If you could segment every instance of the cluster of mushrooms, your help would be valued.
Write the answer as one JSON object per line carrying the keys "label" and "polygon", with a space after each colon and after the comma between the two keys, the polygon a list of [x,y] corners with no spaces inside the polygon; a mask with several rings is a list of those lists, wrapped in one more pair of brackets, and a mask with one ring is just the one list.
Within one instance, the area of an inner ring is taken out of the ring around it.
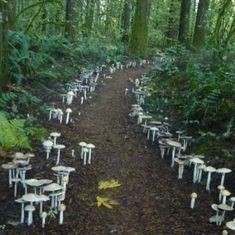
{"label": "cluster of mushrooms", "polygon": [[[168,122],[168,118],[166,117],[159,120],[154,119],[148,112],[144,112],[142,105],[145,104],[145,98],[151,95],[147,88],[146,84],[150,81],[150,78],[143,74],[141,78],[134,81],[135,86],[132,90],[132,92],[135,96],[136,100],[136,104],[133,104],[129,116],[137,118],[137,124],[143,128],[143,132],[146,136],[147,140],[157,144],[160,150],[161,158],[170,157],[171,159],[171,168],[178,164],[178,179],[183,179],[183,174],[185,166],[189,167],[193,167],[193,175],[192,180],[194,184],[202,183],[203,174],[206,179],[206,189],[209,193],[211,190],[211,182],[216,175],[221,177],[220,184],[218,187],[218,204],[212,204],[211,207],[216,213],[215,215],[209,218],[209,222],[214,223],[217,225],[221,225],[224,220],[225,222],[225,213],[234,210],[235,197],[231,196],[231,192],[225,188],[224,184],[226,175],[232,172],[232,170],[227,168],[219,168],[217,169],[212,166],[205,164],[205,156],[185,153],[192,142],[192,137],[187,135],[181,130],[175,132],[174,136],[170,130],[171,125]],[[194,191],[191,195],[190,208],[194,209],[196,200],[198,196]],[[226,225],[230,230],[235,230],[235,218],[234,221],[227,222]]]}
{"label": "cluster of mushrooms", "polygon": [[[50,158],[51,151],[57,151],[55,166],[51,167],[52,172],[56,179],[34,178],[28,178],[27,172],[33,168],[29,161],[36,156],[31,153],[26,153],[16,152],[12,157],[12,161],[2,165],[3,169],[8,170],[8,177],[9,187],[14,189],[15,202],[21,204],[21,216],[20,223],[25,223],[29,226],[33,224],[33,220],[35,213],[38,213],[41,220],[42,227],[44,228],[48,217],[49,217],[52,212],[58,214],[58,223],[63,225],[64,217],[64,213],[66,209],[66,205],[63,203],[65,199],[67,187],[69,180],[70,173],[75,171],[75,168],[67,166],[60,165],[61,157],[61,152],[66,146],[57,142],[61,135],[61,133],[56,132],[52,132],[47,140],[43,141],[43,148],[46,153],[46,160]],[[139,63],[135,61],[125,63],[117,62],[109,67],[105,65],[98,67],[94,70],[83,70],[80,76],[80,78],[66,84],[67,93],[61,95],[62,101],[64,103],[68,106],[65,110],[66,115],[64,119],[63,109],[59,108],[55,108],[56,103],[52,103],[52,107],[49,108],[49,121],[56,120],[61,123],[69,124],[72,120],[71,116],[72,112],[71,106],[75,98],[80,98],[80,104],[82,105],[88,98],[88,93],[91,93],[95,91],[100,73],[104,70],[108,71],[111,74],[117,70],[121,70],[127,68],[134,68],[138,65],[142,66],[150,63],[146,60],[140,60]],[[80,142],[80,155],[83,165],[91,164],[92,150],[95,150],[95,145],[90,143]],[[72,149],[72,157],[75,157],[75,151]],[[103,78],[108,78],[104,72],[103,74]]]}
{"label": "cluster of mushrooms", "polygon": [[[27,173],[32,169],[32,165],[30,163],[31,158],[35,157],[35,155],[31,153],[25,153],[17,152],[12,155],[13,160],[5,164],[2,164],[2,168],[8,171],[8,179],[9,187],[13,188],[14,192],[15,202],[21,204],[21,216],[20,223],[25,223],[29,226],[33,224],[33,215],[37,209],[42,222],[42,227],[45,227],[46,219],[49,213],[49,211],[53,210],[59,213],[59,224],[63,224],[63,214],[67,207],[63,203],[65,198],[66,190],[67,185],[69,181],[69,174],[76,170],[72,167],[56,166],[51,168],[56,176],[56,183],[51,179],[39,178],[41,179],[33,178],[28,178]],[[25,216],[26,212],[28,214]]]}

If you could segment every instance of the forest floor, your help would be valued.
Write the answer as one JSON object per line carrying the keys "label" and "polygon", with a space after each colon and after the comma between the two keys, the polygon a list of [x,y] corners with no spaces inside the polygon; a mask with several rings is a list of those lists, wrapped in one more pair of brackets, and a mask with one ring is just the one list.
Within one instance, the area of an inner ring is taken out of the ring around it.
{"label": "forest floor", "polygon": [[[224,226],[218,227],[208,222],[208,218],[214,214],[210,207],[214,200],[211,194],[205,192],[205,185],[192,186],[192,170],[186,170],[183,180],[179,181],[177,177],[177,166],[173,170],[170,166],[170,159],[162,160],[156,147],[147,142],[141,130],[136,124],[136,120],[128,116],[131,106],[135,101],[131,94],[124,95],[125,88],[131,89],[133,85],[128,78],[135,79],[145,72],[148,68],[139,68],[119,71],[112,75],[112,79],[101,79],[96,94],[82,106],[77,99],[73,104],[73,122],[66,126],[52,121],[45,121],[45,126],[51,131],[60,131],[63,136],[57,140],[68,147],[62,152],[61,164],[68,166],[75,167],[76,171],[71,174],[65,201],[66,209],[64,216],[64,225],[58,225],[58,219],[51,218],[44,229],[41,228],[39,216],[35,216],[34,225],[30,227],[14,224],[14,221],[19,220],[20,214],[20,205],[14,202],[13,191],[8,189],[7,180],[7,172],[0,171],[0,210],[1,220],[8,225],[1,233],[14,235],[25,234],[39,235],[46,234],[52,235],[56,234],[81,235],[104,235],[113,234],[120,235],[203,234],[220,234]],[[55,158],[53,152],[49,161],[45,161],[45,154],[40,146],[32,162],[33,170],[29,173],[29,177],[38,178],[55,178],[50,168],[55,165]],[[82,141],[95,144],[96,148],[92,156],[92,165],[83,166],[80,159],[78,143]],[[113,206],[113,210],[103,207],[97,207],[96,196],[105,196],[117,201],[118,205]],[[98,181],[111,179],[119,180],[121,186],[114,189],[98,190]],[[190,195],[194,190],[199,194],[195,209],[190,209]],[[51,98],[61,107],[61,100],[57,96]],[[71,149],[75,149],[75,158],[71,157]],[[1,163],[5,163],[7,159],[1,159]]]}

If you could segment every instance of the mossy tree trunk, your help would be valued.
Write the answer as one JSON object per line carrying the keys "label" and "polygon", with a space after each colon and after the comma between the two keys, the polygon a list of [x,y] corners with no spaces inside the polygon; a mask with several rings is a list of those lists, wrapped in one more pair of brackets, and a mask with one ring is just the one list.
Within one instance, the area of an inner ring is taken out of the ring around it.
{"label": "mossy tree trunk", "polygon": [[95,5],[95,1],[93,0],[87,0],[86,3],[87,1],[86,10],[85,20],[84,29],[84,36],[88,36],[91,32],[93,27],[94,15]]}
{"label": "mossy tree trunk", "polygon": [[12,2],[11,1],[3,2],[5,1],[0,1],[0,90],[9,82],[10,78],[9,57],[9,52],[7,36],[8,36],[8,31],[10,27],[10,19],[11,19],[10,15],[10,11]]}
{"label": "mossy tree trunk", "polygon": [[129,33],[131,21],[132,2],[132,0],[125,0],[124,5],[123,13],[122,18],[122,40],[124,43],[128,43],[129,39]]}
{"label": "mossy tree trunk", "polygon": [[193,41],[193,46],[199,50],[203,48],[205,44],[206,38],[206,34],[207,28],[206,30],[207,24],[207,15],[210,2],[210,0],[199,0],[197,15],[195,27]]}
{"label": "mossy tree trunk", "polygon": [[129,45],[129,51],[130,55],[136,56],[140,56],[145,57],[148,53],[148,27],[149,21],[150,9],[151,1],[149,0],[137,0],[136,4],[136,8],[134,17],[134,21],[132,26],[132,30],[131,37]]}
{"label": "mossy tree trunk", "polygon": [[74,40],[75,32],[75,26],[73,25],[73,21],[74,13],[73,15],[74,9],[73,11],[74,5],[73,0],[66,0],[66,6],[65,23],[65,37],[72,41]]}
{"label": "mossy tree trunk", "polygon": [[187,45],[189,43],[190,27],[190,18],[191,4],[191,0],[182,0],[181,5],[180,17],[179,28],[178,41],[185,45]]}

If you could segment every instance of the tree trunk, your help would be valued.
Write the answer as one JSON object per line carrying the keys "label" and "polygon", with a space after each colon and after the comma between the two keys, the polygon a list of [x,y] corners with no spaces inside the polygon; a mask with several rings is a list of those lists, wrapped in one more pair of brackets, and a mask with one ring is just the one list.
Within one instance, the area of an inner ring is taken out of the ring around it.
{"label": "tree trunk", "polygon": [[85,19],[84,30],[85,36],[88,36],[92,30],[93,26],[94,12],[95,4],[94,0],[87,0],[86,13]]}
{"label": "tree trunk", "polygon": [[131,19],[131,13],[132,7],[131,0],[125,0],[124,4],[124,8],[122,18],[122,40],[124,43],[128,43],[129,39],[129,34]]}
{"label": "tree trunk", "polygon": [[10,78],[9,61],[8,41],[7,38],[9,26],[10,20],[9,22],[10,16],[10,3],[12,2],[8,1],[6,2],[0,1],[0,90],[6,85]]}
{"label": "tree trunk", "polygon": [[194,33],[193,42],[194,47],[198,49],[202,49],[204,47],[206,39],[206,35],[207,17],[208,10],[210,2],[210,0],[199,0],[197,15],[195,27]]}
{"label": "tree trunk", "polygon": [[151,1],[149,0],[137,0],[135,13],[134,20],[132,27],[132,31],[131,36],[129,47],[129,52],[131,55],[140,56],[145,56],[147,55],[148,43],[148,27],[149,21],[150,9]]}
{"label": "tree trunk", "polygon": [[179,26],[178,21],[179,9],[179,1],[173,0],[171,0],[169,9],[169,13],[168,24],[166,32],[167,44],[170,44],[176,40],[177,40],[178,36],[178,28]]}
{"label": "tree trunk", "polygon": [[75,32],[75,26],[73,24],[73,11],[74,13],[73,6],[73,0],[66,0],[66,7],[65,24],[65,37],[72,41],[74,40]]}
{"label": "tree trunk", "polygon": [[191,2],[191,0],[182,0],[181,5],[180,20],[179,27],[179,31],[178,40],[183,44],[187,45],[189,42],[190,20]]}

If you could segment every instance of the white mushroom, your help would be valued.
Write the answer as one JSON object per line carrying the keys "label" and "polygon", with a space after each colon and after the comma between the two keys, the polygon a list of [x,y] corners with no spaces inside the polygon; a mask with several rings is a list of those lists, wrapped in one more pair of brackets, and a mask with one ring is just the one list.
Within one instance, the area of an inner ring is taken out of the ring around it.
{"label": "white mushroom", "polygon": [[198,165],[204,164],[204,161],[198,158],[193,158],[188,161],[192,162],[194,164],[194,168],[193,179],[193,183],[196,183],[197,182],[198,172]]}
{"label": "white mushroom", "polygon": [[28,211],[28,218],[27,225],[30,226],[33,222],[33,211],[35,211],[35,207],[32,205],[28,205],[25,207],[25,211]]}
{"label": "white mushroom", "polygon": [[84,102],[84,97],[82,95],[80,103],[82,106]]}
{"label": "white mushroom", "polygon": [[228,231],[227,230],[223,230],[222,233],[222,235],[228,235]]}
{"label": "white mushroom", "polygon": [[231,207],[234,208],[235,198],[235,197],[231,197],[229,200],[231,203]]}
{"label": "white mushroom", "polygon": [[65,205],[61,203],[59,209],[60,214],[59,215],[59,223],[60,225],[63,224],[63,219],[64,221],[63,214],[66,209],[66,206]]}
{"label": "white mushroom", "polygon": [[21,223],[24,223],[24,205],[25,201],[21,198],[17,199],[15,201],[21,204]]}
{"label": "white mushroom", "polygon": [[219,168],[218,170],[217,168],[217,173],[218,173],[222,174],[221,178],[221,182],[220,185],[224,185],[225,175],[225,174],[233,172],[231,171],[233,170],[226,168]]}
{"label": "white mushroom", "polygon": [[61,124],[63,120],[63,114],[64,114],[62,110],[61,109],[57,109],[58,119]]}
{"label": "white mushroom", "polygon": [[18,183],[22,180],[20,178],[16,177],[17,178],[12,178],[12,183],[13,181],[15,185],[14,186],[14,197],[18,196],[17,195],[17,187]]}
{"label": "white mushroom", "polygon": [[9,182],[9,187],[12,187],[12,178],[14,177],[13,174],[14,176],[14,171],[17,167],[17,165],[15,163],[9,162],[6,164],[2,164],[2,168],[8,170]]}
{"label": "white mushroom", "polygon": [[66,116],[66,124],[68,124],[70,119],[69,120],[70,114],[71,112],[72,114],[72,109],[68,108],[66,110],[67,115]]}
{"label": "white mushroom", "polygon": [[75,95],[73,91],[69,91],[67,94],[67,105],[71,105],[73,100],[73,98]]}
{"label": "white mushroom", "polygon": [[230,221],[226,223],[226,226],[230,229],[234,231],[235,231],[235,219],[232,221]]}
{"label": "white mushroom", "polygon": [[86,147],[89,151],[88,162],[88,164],[91,164],[91,159],[92,149],[96,148],[95,147],[95,145],[91,144],[87,144]]}
{"label": "white mushroom", "polygon": [[184,165],[185,161],[178,159],[180,158],[175,158],[175,162],[179,164],[178,177],[178,179],[182,179],[183,177]]}
{"label": "white mushroom", "polygon": [[42,228],[46,227],[45,226],[45,224],[46,218],[48,214],[46,212],[42,212],[40,216],[42,219]]}
{"label": "white mushroom", "polygon": [[87,144],[88,143],[82,142],[80,142],[79,145],[81,148],[81,153],[80,154],[82,160],[83,158],[83,151]]}
{"label": "white mushroom", "polygon": [[53,137],[53,145],[56,145],[56,142],[57,138],[61,136],[61,134],[57,132],[53,132],[49,134],[51,135],[49,136]]}
{"label": "white mushroom", "polygon": [[195,201],[197,197],[197,193],[193,192],[191,195],[191,197],[190,208],[193,209],[195,205]]}
{"label": "white mushroom", "polygon": [[87,154],[89,153],[89,149],[85,147],[83,150],[83,165],[86,165],[87,159]]}
{"label": "white mushroom", "polygon": [[232,193],[227,190],[225,188],[222,192],[222,204],[226,204],[226,200],[227,196],[230,196],[231,194]]}
{"label": "white mushroom", "polygon": [[55,150],[56,148],[57,150],[57,158],[56,165],[58,165],[60,161],[61,150],[65,148],[65,145],[59,144],[53,146]]}
{"label": "white mushroom", "polygon": [[204,164],[202,164],[198,166],[197,178],[197,182],[200,183],[202,178],[202,173],[204,169],[205,171],[206,165]]}
{"label": "white mushroom", "polygon": [[222,191],[226,188],[222,185],[220,185],[216,188],[219,190],[219,202],[223,201],[222,200]]}
{"label": "white mushroom", "polygon": [[47,140],[43,142],[43,146],[46,151],[46,159],[49,159],[50,152],[52,148],[53,144],[53,142],[49,140]]}
{"label": "white mushroom", "polygon": [[211,174],[214,172],[216,172],[216,169],[213,167],[209,166],[205,168],[204,171],[207,172],[208,172],[208,174],[206,188],[207,191],[210,191],[210,186],[211,178]]}

